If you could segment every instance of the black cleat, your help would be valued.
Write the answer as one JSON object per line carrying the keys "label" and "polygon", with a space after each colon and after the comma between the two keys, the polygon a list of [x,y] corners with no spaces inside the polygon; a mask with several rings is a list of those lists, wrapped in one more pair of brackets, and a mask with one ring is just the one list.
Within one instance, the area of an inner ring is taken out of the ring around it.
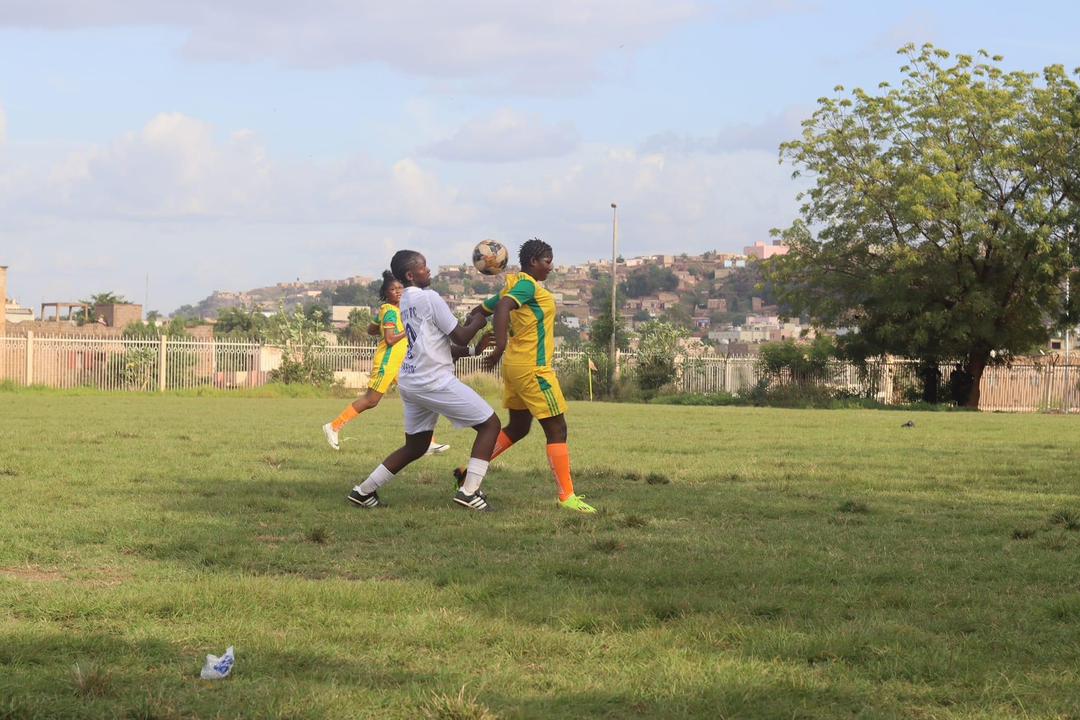
{"label": "black cleat", "polygon": [[366,495],[359,492],[354,488],[347,497],[348,501],[358,506],[366,508],[382,508],[387,506],[380,501],[376,492]]}
{"label": "black cleat", "polygon": [[467,495],[459,490],[453,498],[453,501],[466,508],[477,511],[493,511],[493,509],[487,501],[485,494],[480,491],[473,495]]}

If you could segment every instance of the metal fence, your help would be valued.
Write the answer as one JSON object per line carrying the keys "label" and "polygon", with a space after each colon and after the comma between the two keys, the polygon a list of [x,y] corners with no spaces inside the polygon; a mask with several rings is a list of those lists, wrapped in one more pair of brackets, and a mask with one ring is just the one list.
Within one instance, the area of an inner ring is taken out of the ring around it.
{"label": "metal fence", "polygon": [[[0,337],[0,382],[61,388],[86,387],[122,391],[163,391],[210,387],[226,389],[258,387],[270,381],[272,372],[281,365],[282,348],[258,343],[177,338],[135,339],[103,339],[79,337],[36,337],[29,333],[26,337]],[[767,377],[754,357],[706,356],[678,359],[671,386],[679,393],[745,393],[764,382],[771,385],[813,385],[890,404],[901,404],[920,399],[922,384],[918,363],[902,360],[877,361],[862,368],[837,361],[812,377]],[[1080,365],[1067,366],[1054,356],[1046,361],[987,367],[982,378],[980,407],[984,410],[1022,412],[1049,410],[1072,412],[1080,411]],[[317,349],[318,361],[332,371],[336,381],[352,389],[366,386],[376,346],[334,346]],[[561,373],[588,373],[590,357],[581,351],[556,351],[555,362]],[[456,366],[459,376],[488,372],[481,367],[482,357],[459,358]],[[631,375],[635,370],[635,355],[623,352],[619,357],[620,370]],[[940,382],[944,394],[952,370],[943,367]],[[606,359],[599,355],[592,359],[602,366]]]}

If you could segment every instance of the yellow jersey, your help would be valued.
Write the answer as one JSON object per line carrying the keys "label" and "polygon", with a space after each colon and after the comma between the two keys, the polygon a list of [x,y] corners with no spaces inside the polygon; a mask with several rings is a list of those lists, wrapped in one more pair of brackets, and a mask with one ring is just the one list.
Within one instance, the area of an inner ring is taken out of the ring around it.
{"label": "yellow jersey", "polygon": [[385,333],[386,329],[392,329],[395,334],[400,334],[404,332],[404,326],[398,307],[388,303],[380,305],[376,320],[379,327],[379,342],[373,360],[373,374],[385,375],[391,375],[395,378],[408,348],[407,338],[403,338],[392,346],[388,346],[385,341]]}
{"label": "yellow jersey", "polygon": [[509,338],[503,361],[507,365],[520,366],[551,367],[554,350],[554,328],[556,312],[554,296],[526,272],[508,274],[505,287],[497,294],[486,299],[483,304],[486,311],[493,313],[500,299],[508,296],[518,305],[510,314]]}

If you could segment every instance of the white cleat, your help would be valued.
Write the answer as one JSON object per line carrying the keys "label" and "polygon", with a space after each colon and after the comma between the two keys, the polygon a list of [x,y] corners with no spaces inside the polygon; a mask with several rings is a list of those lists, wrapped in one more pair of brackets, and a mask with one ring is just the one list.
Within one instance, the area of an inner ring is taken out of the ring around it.
{"label": "white cleat", "polygon": [[450,444],[441,444],[433,441],[425,453],[425,455],[433,455],[440,454],[450,449]]}
{"label": "white cleat", "polygon": [[340,450],[338,432],[334,430],[331,423],[326,423],[322,428],[327,441],[331,448],[335,450]]}

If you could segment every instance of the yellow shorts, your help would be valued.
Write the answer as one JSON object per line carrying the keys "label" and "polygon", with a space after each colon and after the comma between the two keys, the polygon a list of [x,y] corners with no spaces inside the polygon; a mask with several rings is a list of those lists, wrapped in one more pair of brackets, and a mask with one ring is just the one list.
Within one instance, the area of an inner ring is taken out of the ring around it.
{"label": "yellow shorts", "polygon": [[407,343],[398,343],[385,351],[376,353],[373,359],[373,365],[367,388],[385,394],[395,385],[406,351],[393,352],[400,345],[407,347]]}
{"label": "yellow shorts", "polygon": [[567,406],[555,371],[549,367],[525,366],[513,366],[503,365],[504,389],[504,406],[511,410],[528,410],[536,419],[544,419],[566,413]]}

